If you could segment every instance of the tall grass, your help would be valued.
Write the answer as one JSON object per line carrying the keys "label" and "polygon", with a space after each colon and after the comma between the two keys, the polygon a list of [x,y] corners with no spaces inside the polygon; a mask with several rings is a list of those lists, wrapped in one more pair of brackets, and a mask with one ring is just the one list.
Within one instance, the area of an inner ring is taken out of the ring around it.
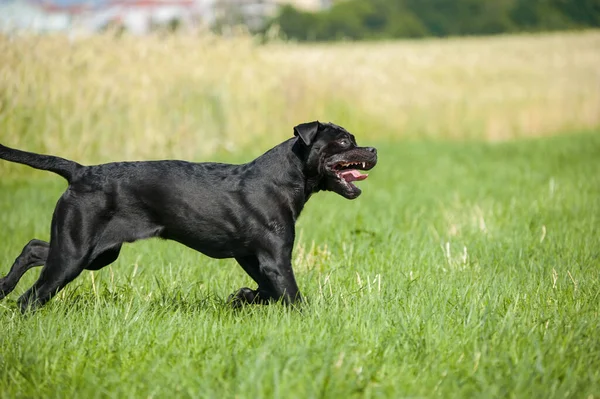
{"label": "tall grass", "polygon": [[[417,136],[498,140],[600,126],[600,31],[578,33],[463,39],[309,45],[274,42],[263,46],[245,35],[225,39],[207,35],[192,36],[116,37],[110,35],[74,38],[59,36],[0,37],[0,141],[13,146],[59,154],[89,163],[119,159],[176,157],[193,159],[220,151],[235,151],[255,142],[262,148],[290,135],[293,124],[313,119],[332,120],[368,138]],[[2,163],[0,171],[6,175],[8,166]]]}

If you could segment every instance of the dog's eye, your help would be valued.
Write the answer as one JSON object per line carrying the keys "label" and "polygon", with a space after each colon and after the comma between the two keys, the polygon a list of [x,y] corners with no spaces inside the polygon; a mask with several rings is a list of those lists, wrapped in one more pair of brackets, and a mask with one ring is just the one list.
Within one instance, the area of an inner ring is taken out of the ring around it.
{"label": "dog's eye", "polygon": [[339,143],[340,145],[345,147],[349,145],[349,140],[345,139],[341,139],[340,141],[339,139]]}

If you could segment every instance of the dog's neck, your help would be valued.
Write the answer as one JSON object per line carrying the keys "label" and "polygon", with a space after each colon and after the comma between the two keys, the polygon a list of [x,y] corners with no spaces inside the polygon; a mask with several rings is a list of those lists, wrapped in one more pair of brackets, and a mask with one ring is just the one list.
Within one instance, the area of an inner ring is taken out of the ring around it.
{"label": "dog's neck", "polygon": [[312,194],[325,189],[322,185],[324,179],[320,175],[318,171],[312,171],[308,169],[306,163],[309,153],[309,149],[305,146],[297,139],[291,139],[292,143],[291,152],[299,169],[302,173],[302,180],[305,182],[304,187],[304,203],[306,203]]}
{"label": "dog's neck", "polygon": [[292,185],[292,190],[288,190],[291,194],[288,198],[288,202],[294,221],[298,218],[304,206],[313,193],[317,192],[323,189],[321,186],[321,179],[318,175],[318,172],[312,172],[306,169],[306,159],[308,155],[308,149],[292,138],[271,149],[253,162],[258,162],[278,165],[285,173],[280,176],[275,175],[271,175],[271,179],[277,184],[288,186]]}

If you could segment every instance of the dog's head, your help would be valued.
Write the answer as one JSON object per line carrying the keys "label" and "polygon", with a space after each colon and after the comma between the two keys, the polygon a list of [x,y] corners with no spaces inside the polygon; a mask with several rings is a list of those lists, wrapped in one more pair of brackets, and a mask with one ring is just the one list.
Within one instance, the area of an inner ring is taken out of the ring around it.
{"label": "dog's head", "polygon": [[356,199],[362,192],[353,182],[366,179],[368,175],[360,172],[372,169],[377,164],[377,150],[372,147],[361,147],[357,146],[354,136],[343,128],[331,123],[321,123],[316,121],[298,125],[294,129],[294,135],[298,137],[297,142],[306,149],[305,170],[310,176],[318,180],[318,189],[333,191],[348,199]]}

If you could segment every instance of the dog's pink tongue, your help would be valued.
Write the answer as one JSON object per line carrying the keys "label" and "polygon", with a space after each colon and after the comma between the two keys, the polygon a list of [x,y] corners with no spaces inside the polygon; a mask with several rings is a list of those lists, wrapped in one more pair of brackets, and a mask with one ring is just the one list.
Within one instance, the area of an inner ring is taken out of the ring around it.
{"label": "dog's pink tongue", "polygon": [[356,170],[345,170],[340,173],[340,174],[343,179],[348,182],[363,180],[367,178],[369,174],[361,174],[360,171]]}

